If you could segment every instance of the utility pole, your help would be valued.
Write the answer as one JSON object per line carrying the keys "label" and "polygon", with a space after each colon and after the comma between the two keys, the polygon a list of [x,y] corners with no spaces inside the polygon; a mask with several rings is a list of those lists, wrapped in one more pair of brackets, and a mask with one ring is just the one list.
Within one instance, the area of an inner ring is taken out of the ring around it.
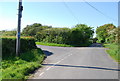
{"label": "utility pole", "polygon": [[18,24],[17,33],[16,46],[16,56],[19,56],[20,52],[20,34],[21,24],[22,12],[23,11],[22,0],[19,0],[18,11]]}

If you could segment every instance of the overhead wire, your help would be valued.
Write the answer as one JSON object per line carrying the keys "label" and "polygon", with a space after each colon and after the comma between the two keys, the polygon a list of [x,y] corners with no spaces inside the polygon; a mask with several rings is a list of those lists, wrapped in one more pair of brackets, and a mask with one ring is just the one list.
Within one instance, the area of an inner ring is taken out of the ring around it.
{"label": "overhead wire", "polygon": [[[107,18],[114,21],[118,21],[117,20],[112,18],[109,16],[105,14],[101,11],[95,7],[85,0],[83,0],[84,2],[95,10]],[[63,1],[63,3],[68,10],[74,18],[75,18],[79,25],[79,19],[75,16],[73,12],[70,8],[65,2],[64,0]]]}
{"label": "overhead wire", "polygon": [[83,0],[84,2],[95,10],[106,17],[107,18],[114,21],[118,21],[117,20],[112,18],[109,16],[105,14],[101,11],[95,7],[85,0]]}
{"label": "overhead wire", "polygon": [[73,12],[69,7],[64,1],[64,0],[63,1],[63,3],[68,10],[71,14],[76,20],[78,23],[79,25],[79,19],[75,16]]}

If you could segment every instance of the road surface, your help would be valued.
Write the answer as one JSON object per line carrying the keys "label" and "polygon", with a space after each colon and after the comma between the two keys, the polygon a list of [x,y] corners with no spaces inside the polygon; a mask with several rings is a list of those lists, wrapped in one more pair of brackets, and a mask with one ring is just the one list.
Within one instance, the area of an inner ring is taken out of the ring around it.
{"label": "road surface", "polygon": [[38,45],[39,48],[43,48],[42,49],[47,56],[47,57],[44,63],[43,62],[43,67],[37,70],[33,76],[32,79],[118,79],[118,63],[113,60],[112,60],[110,56],[104,51],[107,49],[100,46],[101,47],[62,47],[46,46]]}

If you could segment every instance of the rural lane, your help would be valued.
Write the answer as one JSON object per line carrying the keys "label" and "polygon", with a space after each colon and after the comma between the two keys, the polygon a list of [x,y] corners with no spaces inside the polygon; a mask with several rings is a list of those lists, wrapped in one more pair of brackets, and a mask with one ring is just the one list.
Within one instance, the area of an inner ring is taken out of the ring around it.
{"label": "rural lane", "polygon": [[43,67],[37,70],[34,74],[32,78],[33,79],[118,79],[118,63],[113,60],[112,60],[110,56],[105,52],[106,48],[100,47],[61,47],[47,46],[37,45],[37,47],[41,48],[47,56],[47,57],[44,63],[43,62]]}

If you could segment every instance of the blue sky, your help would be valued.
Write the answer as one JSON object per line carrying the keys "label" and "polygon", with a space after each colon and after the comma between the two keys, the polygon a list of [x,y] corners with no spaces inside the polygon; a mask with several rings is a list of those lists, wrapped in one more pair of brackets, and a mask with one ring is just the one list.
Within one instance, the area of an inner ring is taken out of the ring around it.
{"label": "blue sky", "polygon": [[[23,9],[22,23],[21,27],[22,29],[27,25],[29,25],[35,23],[40,23],[44,25],[47,25],[55,27],[69,27],[69,28],[73,27],[77,24],[85,24],[89,26],[93,26],[95,30],[97,26],[100,26],[108,23],[112,23],[117,26],[118,24],[117,20],[118,18],[118,3],[116,2],[89,2],[90,4],[99,10],[106,15],[107,16],[105,16],[98,12],[94,9],[84,2],[23,2],[24,10]],[[18,6],[18,2],[0,2],[1,7],[0,8],[0,19],[1,23],[0,26],[0,30],[9,30],[16,29],[17,27],[17,16],[18,10],[17,12]]]}

